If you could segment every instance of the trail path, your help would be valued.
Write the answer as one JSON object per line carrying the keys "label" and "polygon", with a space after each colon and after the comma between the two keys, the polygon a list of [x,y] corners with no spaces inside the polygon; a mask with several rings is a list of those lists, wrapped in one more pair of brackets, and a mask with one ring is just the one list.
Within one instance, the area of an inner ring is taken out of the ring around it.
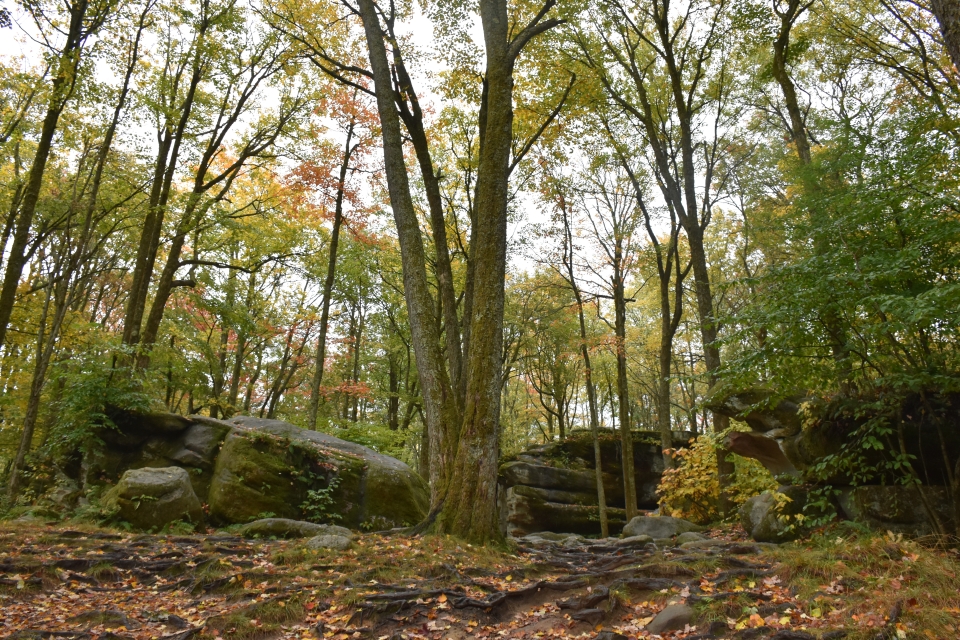
{"label": "trail path", "polygon": [[[632,540],[520,539],[514,555],[481,550],[440,538],[413,539],[365,534],[351,551],[309,551],[302,541],[254,541],[228,535],[157,536],[41,527],[25,530],[6,524],[0,532],[0,637],[77,640],[152,640],[304,638],[594,638],[609,640],[646,637],[801,640],[844,637],[831,611],[842,611],[843,585],[835,584],[813,602],[800,602],[778,575],[778,566],[765,547],[735,539],[711,539],[679,545]],[[897,611],[876,616],[876,638],[896,638]]]}

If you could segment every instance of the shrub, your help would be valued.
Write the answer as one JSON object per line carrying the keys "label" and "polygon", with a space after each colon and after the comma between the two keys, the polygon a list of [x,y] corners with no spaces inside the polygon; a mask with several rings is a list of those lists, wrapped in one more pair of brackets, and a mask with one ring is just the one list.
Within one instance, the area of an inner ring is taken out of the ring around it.
{"label": "shrub", "polygon": [[[719,520],[720,489],[716,455],[726,432],[719,434],[703,434],[690,441],[691,446],[673,451],[678,466],[664,472],[658,492],[662,514],[687,519],[701,524]],[[735,480],[727,490],[728,498],[738,506],[754,495],[776,488],[777,484],[772,475],[759,462],[731,453],[729,459],[735,464]]]}

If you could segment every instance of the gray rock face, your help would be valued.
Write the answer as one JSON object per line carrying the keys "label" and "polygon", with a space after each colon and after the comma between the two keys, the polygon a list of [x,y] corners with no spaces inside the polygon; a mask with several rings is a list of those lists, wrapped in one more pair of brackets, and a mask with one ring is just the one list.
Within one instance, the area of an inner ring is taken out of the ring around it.
{"label": "gray rock face", "polygon": [[793,517],[802,512],[807,499],[807,491],[801,487],[782,487],[776,492],[786,496],[790,500],[781,505],[773,492],[767,492],[749,499],[741,506],[739,513],[743,528],[755,541],[762,542],[778,543],[795,539],[804,532]]}
{"label": "gray rock face", "polygon": [[340,551],[348,549],[353,545],[351,538],[346,536],[325,534],[327,535],[319,535],[311,538],[307,541],[306,546],[311,549],[320,550],[338,550]]}
{"label": "gray rock face", "polygon": [[[847,489],[841,492],[839,500],[842,511],[847,518],[861,522],[878,530],[915,535],[928,535],[934,532],[918,488],[899,485],[865,486]],[[943,487],[924,487],[924,491],[927,502],[932,505],[939,519],[948,527],[952,526],[953,515],[947,490]]]}
{"label": "gray rock face", "polygon": [[[547,502],[537,496],[530,486],[518,485],[507,489],[504,501],[505,519],[505,527],[508,534],[515,537],[522,537],[528,534],[542,531],[570,533],[589,535],[599,533],[599,509],[595,506]],[[625,510],[608,507],[607,514],[611,529],[619,529],[625,521]]]}
{"label": "gray rock face", "polygon": [[351,530],[341,526],[326,524],[322,524],[283,518],[266,518],[249,523],[238,530],[239,535],[246,537],[255,537],[298,538],[313,537],[325,535],[333,535],[353,539],[354,535]]}
{"label": "gray rock face", "polygon": [[168,524],[179,521],[189,522],[196,526],[203,526],[203,514],[200,502],[193,490],[187,470],[178,467],[130,469],[124,473],[118,484],[105,495],[104,500],[105,505],[117,508],[119,517],[141,530],[159,529]]}
{"label": "gray rock face", "polygon": [[[518,537],[538,531],[572,532],[595,535],[600,532],[595,462],[592,440],[589,432],[574,432],[564,441],[531,448],[500,467],[501,501],[501,527],[504,533]],[[659,432],[634,432],[634,466],[639,508],[655,509],[658,499],[656,492],[663,470]],[[601,443],[602,477],[611,533],[619,533],[625,521],[625,504],[619,440],[603,439]],[[676,442],[680,447],[689,438],[684,433]]]}
{"label": "gray rock face", "polygon": [[271,516],[294,520],[335,521],[348,527],[382,529],[417,523],[425,516],[429,501],[428,485],[403,462],[356,444],[329,435],[308,431],[281,421],[239,417],[226,421],[200,416],[183,416],[161,413],[137,413],[112,408],[107,411],[117,428],[102,428],[96,433],[102,444],[85,452],[74,478],[83,490],[117,482],[125,470],[175,467],[184,469],[197,499],[209,505],[210,522],[220,525],[241,524]]}
{"label": "gray rock face", "polygon": [[705,528],[683,519],[664,516],[636,516],[623,528],[623,537],[646,535],[654,539],[670,538],[683,533],[704,531]]}
{"label": "gray rock face", "polygon": [[[370,449],[326,434],[305,430],[281,421],[240,417],[232,420],[233,429],[225,440],[215,465],[208,500],[212,519],[221,522],[245,522],[267,513],[291,519],[301,519],[311,515],[318,519],[335,514],[339,522],[354,527],[367,524],[379,529],[416,524],[426,515],[429,499],[427,484],[403,462]],[[309,468],[317,479],[313,482],[305,473]]]}
{"label": "gray rock face", "polygon": [[658,635],[668,631],[681,630],[693,621],[695,614],[693,608],[685,604],[671,604],[661,611],[651,622],[646,625],[645,629],[651,633]]}

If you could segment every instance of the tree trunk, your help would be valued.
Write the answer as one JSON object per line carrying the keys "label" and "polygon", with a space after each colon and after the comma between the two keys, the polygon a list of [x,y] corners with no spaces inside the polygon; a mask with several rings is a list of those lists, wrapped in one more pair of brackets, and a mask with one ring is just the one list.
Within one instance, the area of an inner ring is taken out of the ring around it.
{"label": "tree trunk", "polygon": [[83,28],[89,5],[85,0],[81,0],[68,5],[70,20],[65,44],[59,55],[57,74],[52,83],[51,96],[41,129],[33,162],[22,195],[21,207],[16,221],[12,243],[9,249],[0,295],[0,349],[4,344],[16,297],[16,293],[27,257],[27,249],[45,172],[60,117],[75,88],[77,75],[81,60],[81,50],[86,38],[94,30]]}
{"label": "tree trunk", "polygon": [[931,4],[932,10],[937,19],[948,52],[953,62],[955,69],[960,70],[960,0],[932,0]]}
{"label": "tree trunk", "polygon": [[316,363],[312,380],[308,421],[309,428],[316,430],[320,401],[320,390],[323,378],[330,305],[332,297],[332,291],[336,273],[336,265],[340,231],[343,220],[343,204],[346,178],[351,157],[357,146],[351,146],[355,123],[352,118],[348,127],[344,152],[340,168],[329,251],[328,266],[322,293],[322,302],[316,352]]}
{"label": "tree trunk", "polygon": [[561,199],[560,207],[563,216],[564,232],[564,265],[566,269],[566,277],[576,300],[580,335],[580,351],[584,366],[584,376],[588,400],[589,416],[595,463],[595,479],[597,490],[601,536],[606,539],[609,535],[609,528],[602,472],[602,458],[599,437],[599,419],[595,386],[593,382],[591,361],[587,344],[587,335],[585,319],[583,297],[576,279],[574,269],[574,249],[571,224],[565,202]]}
{"label": "tree trunk", "polygon": [[618,416],[621,437],[623,478],[625,495],[626,521],[628,522],[637,515],[638,509],[634,467],[633,442],[629,406],[629,398],[627,374],[625,325],[626,325],[626,305],[623,276],[620,268],[622,258],[618,245],[613,282],[615,313],[615,322],[617,378]]}
{"label": "tree trunk", "polygon": [[434,320],[433,303],[426,275],[426,260],[417,215],[413,205],[404,158],[402,136],[392,86],[391,74],[376,6],[372,0],[358,0],[358,8],[364,27],[381,125],[385,174],[401,251],[404,292],[422,394],[429,449],[429,477],[431,489],[431,512],[435,513],[442,505],[444,480],[452,461],[450,454],[460,419],[440,348],[440,339]]}

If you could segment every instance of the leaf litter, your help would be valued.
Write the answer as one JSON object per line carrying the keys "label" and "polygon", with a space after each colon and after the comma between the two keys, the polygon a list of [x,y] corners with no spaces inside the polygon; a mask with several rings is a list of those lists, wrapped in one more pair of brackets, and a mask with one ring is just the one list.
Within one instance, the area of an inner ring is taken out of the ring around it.
{"label": "leaf litter", "polygon": [[[940,562],[946,577],[958,570],[957,556],[897,541],[902,555],[879,566],[857,557],[839,548],[826,550],[847,557],[847,561],[825,558],[825,545],[764,547],[745,541],[738,527],[714,532],[714,544],[684,548],[622,545],[619,541],[578,539],[564,543],[522,540],[503,550],[474,547],[450,538],[364,535],[350,551],[310,551],[301,540],[247,540],[225,533],[184,536],[124,533],[89,527],[81,530],[7,523],[0,527],[0,637],[24,639],[131,640],[400,639],[523,638],[772,638],[782,640],[841,637],[886,640],[897,638],[956,638],[960,632],[960,597],[934,604],[940,617],[936,625],[924,628],[931,604],[918,595],[924,584],[915,569],[925,561]],[[692,606],[696,615],[680,627],[654,636],[647,627],[667,605],[679,602]]]}

